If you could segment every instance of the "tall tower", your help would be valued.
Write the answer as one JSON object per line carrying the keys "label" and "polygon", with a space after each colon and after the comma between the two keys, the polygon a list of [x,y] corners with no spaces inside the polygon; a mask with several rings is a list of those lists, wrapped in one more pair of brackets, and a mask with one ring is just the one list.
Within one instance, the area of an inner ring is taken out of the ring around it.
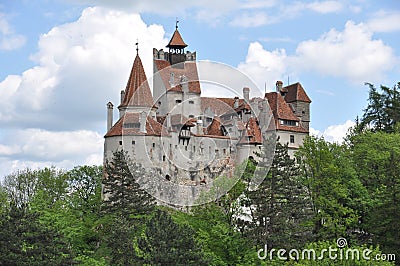
{"label": "tall tower", "polygon": [[176,21],[176,28],[174,33],[173,34],[171,39],[166,47],[169,48],[169,56],[168,61],[169,61],[171,65],[182,63],[186,60],[186,58],[184,50],[187,45],[183,40],[178,30],[178,22],[180,21]]}

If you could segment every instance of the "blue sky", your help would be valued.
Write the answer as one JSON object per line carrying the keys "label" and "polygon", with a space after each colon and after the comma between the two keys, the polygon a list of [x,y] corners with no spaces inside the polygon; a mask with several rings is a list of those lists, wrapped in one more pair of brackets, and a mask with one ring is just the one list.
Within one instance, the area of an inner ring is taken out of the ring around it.
{"label": "blue sky", "polygon": [[179,19],[179,29],[190,51],[197,51],[198,59],[225,63],[237,68],[251,77],[261,89],[273,90],[277,80],[301,83],[313,101],[311,108],[312,132],[323,135],[330,141],[340,141],[356,116],[361,115],[368,96],[368,89],[363,82],[392,86],[399,81],[400,43],[400,4],[396,1],[339,0],[327,1],[304,1],[246,0],[196,1],[190,4],[183,0],[169,1],[48,0],[28,1],[5,0],[0,2],[0,138],[0,176],[25,167],[33,168],[54,165],[65,169],[81,164],[101,164],[106,120],[106,102],[111,101],[118,104],[119,92],[125,86],[136,51],[134,44],[139,38],[140,54],[148,76],[152,70],[152,48],[164,48],[175,28],[175,18]]}

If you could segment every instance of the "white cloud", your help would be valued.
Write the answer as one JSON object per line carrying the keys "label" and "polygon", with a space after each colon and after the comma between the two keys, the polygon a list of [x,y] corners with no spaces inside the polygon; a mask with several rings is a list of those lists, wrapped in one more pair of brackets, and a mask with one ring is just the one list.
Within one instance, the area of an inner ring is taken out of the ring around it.
{"label": "white cloud", "polygon": [[384,44],[381,40],[372,39],[372,32],[363,24],[356,24],[352,21],[348,21],[345,26],[344,30],[340,32],[335,29],[332,29],[317,40],[311,40],[305,41],[299,44],[296,50],[296,63],[298,69],[315,71],[325,75],[344,77],[355,82],[372,81],[372,82],[380,80],[386,71],[391,70],[396,61],[394,53],[392,48]]}
{"label": "white cloud", "polygon": [[244,13],[237,17],[233,19],[230,23],[230,25],[234,26],[247,28],[248,27],[257,27],[268,24],[271,24],[275,22],[275,20],[267,16],[267,14],[263,12],[257,12],[255,13]]}
{"label": "white cloud", "polygon": [[25,44],[26,40],[26,38],[22,35],[18,34],[17,35],[9,24],[4,14],[0,13],[0,50],[13,50],[17,49],[21,47]]}
{"label": "white cloud", "polygon": [[162,26],[154,25],[146,25],[138,14],[96,7],[85,9],[78,20],[55,27],[40,37],[37,53],[31,59],[37,64],[20,75],[10,75],[0,82],[0,122],[2,126],[0,137],[0,175],[5,175],[19,168],[30,167],[34,168],[54,165],[63,168],[69,168],[79,164],[102,164],[103,135],[90,130],[96,129],[105,130],[106,110],[106,103],[111,100],[115,105],[119,105],[119,93],[126,85],[136,52],[135,45],[137,37],[139,41],[139,52],[147,74],[150,75],[152,71],[152,47],[163,48],[167,43]]}
{"label": "white cloud", "polygon": [[52,132],[41,129],[26,129],[24,130],[8,130],[5,136],[2,137],[0,147],[0,177],[21,168],[30,167],[34,168],[54,165],[61,168],[70,168],[79,164],[92,164],[101,165],[102,161],[103,137],[96,132],[85,130]]}
{"label": "white cloud", "polygon": [[396,11],[391,12],[381,11],[380,11],[367,22],[368,27],[373,31],[376,32],[388,32],[399,31],[400,29],[400,12]]}
{"label": "white cloud", "polygon": [[257,81],[258,86],[262,86],[263,82],[271,83],[277,80],[281,80],[288,75],[292,77],[297,75],[302,72],[311,71],[324,75],[343,78],[355,83],[366,82],[379,82],[384,77],[386,73],[394,68],[399,60],[395,55],[393,49],[381,40],[373,38],[373,34],[365,24],[357,24],[348,20],[343,31],[339,31],[332,29],[316,40],[309,40],[301,42],[296,49],[296,53],[292,55],[287,55],[284,49],[269,51],[263,48],[261,44],[257,42],[250,43],[245,62],[240,63],[238,67]]}
{"label": "white cloud", "polygon": [[300,2],[299,1],[283,6],[280,12],[280,20],[289,18],[293,18],[298,16],[303,12],[308,10],[311,11],[321,14],[333,13],[342,10],[343,6],[342,5],[339,1],[316,1],[308,3],[304,2]]}
{"label": "white cloud", "polygon": [[272,51],[268,51],[264,49],[262,45],[258,42],[252,42],[249,46],[248,51],[245,62],[243,62],[238,65],[238,69],[249,75],[253,79],[260,89],[263,89],[266,82],[267,86],[274,84],[276,80],[281,80],[284,74],[288,73],[288,68],[286,51],[283,49],[279,49]]}
{"label": "white cloud", "polygon": [[320,137],[323,136],[325,140],[330,141],[328,142],[342,143],[348,132],[349,128],[353,127],[355,125],[355,121],[347,120],[344,124],[334,125],[332,125],[327,128],[322,132],[318,130],[311,128],[310,129],[310,134],[316,136]]}
{"label": "white cloud", "polygon": [[317,1],[308,4],[307,3],[305,7],[311,10],[322,14],[331,13],[339,11],[343,8],[342,4],[338,1],[325,1],[319,2],[321,1]]}
{"label": "white cloud", "polygon": [[38,127],[53,130],[87,128],[91,126],[99,126],[104,120],[105,103],[110,100],[117,104],[119,91],[125,87],[136,51],[134,46],[137,37],[139,41],[139,51],[146,71],[148,75],[152,73],[152,48],[168,43],[164,37],[163,27],[156,25],[147,26],[138,14],[132,14],[121,11],[109,10],[102,8],[86,8],[77,21],[52,28],[49,32],[41,36],[38,45],[38,51],[32,58],[38,65],[27,70],[19,76],[7,76],[0,84],[0,102],[6,107],[0,110],[0,123],[24,125],[26,127]]}

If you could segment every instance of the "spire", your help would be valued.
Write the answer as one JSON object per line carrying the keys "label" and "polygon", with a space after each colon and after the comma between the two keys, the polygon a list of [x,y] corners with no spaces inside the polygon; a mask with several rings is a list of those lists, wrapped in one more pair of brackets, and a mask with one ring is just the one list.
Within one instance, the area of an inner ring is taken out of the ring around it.
{"label": "spire", "polygon": [[[152,96],[150,89],[144,69],[140,58],[138,54],[137,54],[135,58],[129,78],[126,87],[125,91],[125,95],[120,107],[135,106],[141,106],[150,107],[154,106]],[[138,52],[138,47],[136,51]]]}
{"label": "spire", "polygon": [[183,39],[180,34],[178,30],[178,25],[179,21],[176,17],[176,27],[175,31],[172,36],[172,37],[167,46],[169,48],[183,48],[187,46],[187,45],[183,40]]}

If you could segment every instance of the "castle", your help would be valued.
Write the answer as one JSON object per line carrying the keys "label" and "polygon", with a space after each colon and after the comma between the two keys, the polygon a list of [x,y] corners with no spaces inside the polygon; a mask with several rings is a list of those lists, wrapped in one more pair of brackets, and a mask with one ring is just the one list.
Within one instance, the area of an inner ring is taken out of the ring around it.
{"label": "castle", "polygon": [[300,83],[284,86],[281,81],[276,81],[276,91],[265,93],[264,97],[250,98],[250,87],[244,87],[242,97],[224,98],[201,97],[202,87],[197,68],[196,52],[185,51],[186,45],[177,27],[167,46],[168,51],[153,49],[153,63],[152,92],[138,52],[135,58],[125,90],[121,90],[121,98],[118,108],[120,118],[113,124],[113,105],[110,101],[107,105],[107,129],[104,146],[104,161],[111,159],[114,151],[123,149],[128,152],[131,160],[141,163],[145,168],[156,168],[165,180],[193,186],[200,185],[221,174],[231,174],[234,167],[250,157],[254,157],[254,152],[261,149],[264,131],[274,129],[281,143],[288,143],[290,155],[302,144],[304,137],[308,135],[309,131],[311,101]]}

